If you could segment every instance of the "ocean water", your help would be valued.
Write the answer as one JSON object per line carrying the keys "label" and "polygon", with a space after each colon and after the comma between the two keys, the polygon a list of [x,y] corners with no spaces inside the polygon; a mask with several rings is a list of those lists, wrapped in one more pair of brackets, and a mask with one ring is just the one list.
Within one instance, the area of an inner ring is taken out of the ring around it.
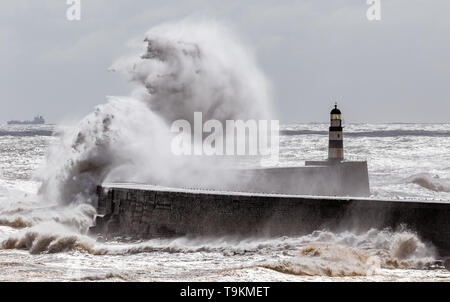
{"label": "ocean water", "polygon": [[[39,195],[41,167],[45,161],[48,148],[57,143],[58,138],[50,134],[56,129],[52,126],[0,126],[0,281],[240,281],[450,281],[450,272],[435,264],[436,256],[433,246],[420,240],[414,232],[408,229],[390,230],[371,230],[365,233],[348,231],[340,233],[318,230],[306,236],[269,238],[241,238],[229,237],[158,239],[135,242],[113,241],[99,242],[85,234],[96,210],[88,204],[80,202],[68,205],[62,205]],[[346,158],[368,160],[372,194],[374,198],[431,200],[450,201],[450,124],[350,124],[345,126],[345,142]],[[327,124],[294,124],[283,126],[279,165],[302,165],[305,160],[320,160],[327,156]]]}

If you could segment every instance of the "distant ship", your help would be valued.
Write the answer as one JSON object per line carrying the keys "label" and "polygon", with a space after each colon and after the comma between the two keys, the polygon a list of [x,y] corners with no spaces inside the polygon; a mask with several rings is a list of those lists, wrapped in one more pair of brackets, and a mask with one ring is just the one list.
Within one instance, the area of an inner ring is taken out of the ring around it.
{"label": "distant ship", "polygon": [[41,116],[37,115],[39,116],[33,117],[35,118],[31,121],[19,121],[15,120],[9,121],[6,123],[9,125],[38,125],[45,124],[45,119]]}

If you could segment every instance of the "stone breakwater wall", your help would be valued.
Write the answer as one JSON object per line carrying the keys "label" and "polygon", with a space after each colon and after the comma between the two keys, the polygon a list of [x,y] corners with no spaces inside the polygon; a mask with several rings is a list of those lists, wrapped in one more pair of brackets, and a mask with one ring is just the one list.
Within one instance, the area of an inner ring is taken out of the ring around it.
{"label": "stone breakwater wall", "polygon": [[314,197],[291,195],[243,193],[176,189],[159,187],[146,185],[142,186],[130,184],[112,184],[98,187],[98,216],[95,224],[90,233],[146,239],[158,237],[189,236],[221,236],[225,235],[252,236],[306,235],[316,230],[327,229],[332,231],[357,230],[363,231],[372,228],[398,228],[404,226],[416,232],[425,241],[433,244],[441,256],[450,256],[450,203],[438,202],[397,201],[350,198]]}

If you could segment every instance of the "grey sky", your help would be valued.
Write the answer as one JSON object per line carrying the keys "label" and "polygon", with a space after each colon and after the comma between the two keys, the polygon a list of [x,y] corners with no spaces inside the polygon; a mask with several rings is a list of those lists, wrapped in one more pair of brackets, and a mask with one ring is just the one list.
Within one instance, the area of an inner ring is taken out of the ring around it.
{"label": "grey sky", "polygon": [[94,106],[105,102],[105,95],[128,95],[131,86],[119,75],[106,70],[119,57],[126,53],[126,45],[131,39],[142,37],[147,30],[154,25],[187,17],[216,19],[230,26],[255,52],[260,66],[272,83],[275,101],[282,122],[300,122],[325,121],[330,107],[338,98],[347,122],[450,122],[450,0],[381,0],[383,20],[370,22],[366,18],[367,0],[320,0],[290,1],[248,0],[232,1],[190,0],[185,1],[151,0],[82,0],[82,19],[78,22],[69,22],[66,18],[66,0],[16,0],[0,2],[0,123],[10,119],[30,119],[37,113],[43,114],[51,123],[72,117],[80,117],[92,111]]}

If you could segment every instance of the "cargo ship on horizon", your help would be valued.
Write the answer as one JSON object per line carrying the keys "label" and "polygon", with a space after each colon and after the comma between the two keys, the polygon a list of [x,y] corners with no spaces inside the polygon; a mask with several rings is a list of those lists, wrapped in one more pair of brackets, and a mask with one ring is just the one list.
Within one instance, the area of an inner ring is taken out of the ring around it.
{"label": "cargo ship on horizon", "polygon": [[7,121],[7,124],[10,125],[40,125],[45,124],[45,120],[42,116],[38,115],[37,117],[36,115],[32,121],[21,121],[15,120]]}

